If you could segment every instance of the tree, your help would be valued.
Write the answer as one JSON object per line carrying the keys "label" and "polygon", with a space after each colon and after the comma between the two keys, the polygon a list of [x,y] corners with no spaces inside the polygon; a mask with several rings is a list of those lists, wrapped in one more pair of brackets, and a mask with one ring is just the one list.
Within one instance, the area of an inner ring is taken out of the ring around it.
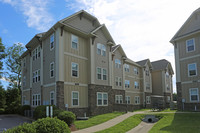
{"label": "tree", "polygon": [[173,93],[173,101],[177,101],[177,94],[175,93]]}
{"label": "tree", "polygon": [[0,36],[0,78],[2,78],[3,71],[2,73],[3,67],[3,61],[2,61],[5,57],[6,56],[5,51],[5,47],[2,43],[2,40]]}
{"label": "tree", "polygon": [[5,107],[6,103],[6,91],[4,90],[2,85],[1,84],[0,82],[0,109],[3,108],[1,109],[5,109],[6,105]]}
{"label": "tree", "polygon": [[10,86],[11,85],[16,86],[17,84],[17,87],[20,91],[21,77],[21,60],[20,56],[24,53],[25,49],[22,45],[23,44],[17,43],[19,44],[15,44],[12,46],[7,48],[6,51],[6,56],[7,60],[6,62],[7,68],[9,72],[8,73],[8,77],[7,77],[11,82]]}

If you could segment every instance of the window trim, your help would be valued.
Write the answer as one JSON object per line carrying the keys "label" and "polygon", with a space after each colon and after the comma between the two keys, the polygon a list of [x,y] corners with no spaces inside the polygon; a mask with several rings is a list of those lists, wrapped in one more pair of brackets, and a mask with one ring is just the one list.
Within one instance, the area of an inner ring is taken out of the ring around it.
{"label": "window trim", "polygon": [[115,68],[119,68],[120,70],[121,66],[121,60],[117,59],[115,59]]}
{"label": "window trim", "polygon": [[139,71],[137,67],[134,67],[133,70],[134,71],[134,75],[139,75]]}
{"label": "window trim", "polygon": [[[140,86],[138,81],[134,81],[134,88],[136,89],[140,89]],[[137,87],[136,85],[137,82]]]}
{"label": "window trim", "polygon": [[[150,96],[146,96],[146,105],[147,104],[151,104],[151,97]],[[149,97],[149,100],[147,100],[148,99]],[[149,102],[148,103],[148,101],[149,101]]]}
{"label": "window trim", "polygon": [[[196,51],[195,50],[195,38],[191,38],[191,39],[186,40],[186,52],[188,53]],[[188,46],[187,42],[191,40],[193,40],[194,44],[193,42],[194,48],[194,50],[190,51],[188,51]]]}
{"label": "window trim", "polygon": [[[134,103],[137,104],[137,105],[140,104],[140,96],[134,96]],[[137,100],[137,103],[136,103],[136,100]],[[136,99],[137,98],[137,99]],[[139,99],[139,100],[138,99]],[[138,102],[139,101],[139,102]]]}
{"label": "window trim", "polygon": [[[108,79],[107,69],[106,68],[96,67],[96,79],[99,80],[107,81]],[[101,71],[100,75],[101,73],[101,79],[98,78],[98,73],[99,75],[98,70],[99,68]],[[104,73],[103,74],[104,69],[106,72],[105,77],[106,75],[106,80],[103,79]]]}
{"label": "window trim", "polygon": [[[79,40],[78,36],[77,36],[73,34],[71,34],[71,48],[75,50],[78,50],[79,48]],[[73,48],[72,43],[73,45],[74,40],[73,42],[73,37],[76,37],[77,39],[77,48]]]}
{"label": "window trim", "polygon": [[[121,77],[117,77],[116,75],[115,80],[115,86],[120,87],[122,86],[122,78]],[[121,82],[121,86],[119,83]],[[116,85],[117,82],[118,85]],[[116,79],[117,79],[117,80],[116,81]],[[120,80],[121,78],[121,81]]]}
{"label": "window trim", "polygon": [[[108,93],[106,92],[98,92],[96,93],[97,95],[96,94],[97,100],[97,104],[96,102],[97,106],[108,106]],[[102,105],[98,105],[98,94],[101,94],[102,96]],[[107,99],[105,100],[107,100],[107,104],[104,104],[104,99],[103,95],[106,94],[107,95]]]}
{"label": "window trim", "polygon": [[[41,104],[41,94],[32,94],[32,105],[33,107],[38,106],[42,105]],[[33,100],[35,103],[36,103],[37,100],[37,106],[36,104],[34,105],[33,106]],[[33,97],[34,95],[35,97],[34,101],[33,98]],[[38,99],[38,96],[40,96],[40,99]],[[38,104],[38,101],[40,101],[40,104]],[[36,98],[37,95],[37,99]]]}
{"label": "window trim", "polygon": [[[55,76],[54,72],[54,62],[51,62],[50,65],[50,78],[54,78],[54,74]],[[51,70],[51,64],[53,64],[53,69]],[[52,70],[53,72],[53,76],[51,76],[51,72]]]}
{"label": "window trim", "polygon": [[[130,104],[131,104],[131,97],[129,96],[125,96],[125,100],[126,104]],[[129,103],[128,102],[128,97],[129,99]]]}
{"label": "window trim", "polygon": [[[130,80],[125,80],[124,87],[126,88],[130,88]],[[127,87],[126,86],[126,81],[128,81],[128,83],[129,83]]]}
{"label": "window trim", "polygon": [[[199,89],[197,88],[190,88],[189,90],[190,102],[199,102]],[[191,90],[192,90],[195,89],[197,90],[197,100],[192,100],[191,98],[192,94],[191,96]]]}
{"label": "window trim", "polygon": [[[79,64],[74,62],[71,62],[71,77],[75,78],[79,78]],[[77,77],[75,76],[73,76],[72,68],[72,64],[76,64],[77,66]]]}
{"label": "window trim", "polygon": [[[188,64],[188,77],[192,77],[199,75],[197,73],[197,63],[190,63],[192,64]],[[189,69],[189,65],[192,65],[195,64],[195,66],[196,70],[195,68],[196,74],[191,76],[190,76]]]}
{"label": "window trim", "polygon": [[[122,95],[115,95],[115,103],[119,104],[123,104],[123,97]],[[120,99],[122,101],[122,103],[120,103]],[[118,102],[116,101],[118,100]],[[119,99],[118,99],[118,98],[119,98]]]}
{"label": "window trim", "polygon": [[126,64],[124,64],[124,71],[126,72],[130,72],[130,65]]}
{"label": "window trim", "polygon": [[[76,107],[80,106],[79,105],[79,91],[72,91],[71,94],[71,106]],[[78,105],[74,105],[73,100],[74,99],[76,98],[73,98],[73,93],[77,93],[78,95],[78,99],[77,97],[78,101]]]}
{"label": "window trim", "polygon": [[[55,37],[53,32],[50,36],[50,51],[52,51],[54,49],[55,45]],[[51,49],[51,45],[52,41],[51,43],[51,38],[53,35],[53,47]]]}
{"label": "window trim", "polygon": [[[96,47],[97,47],[96,51],[97,49],[97,55],[102,55],[100,56],[106,57],[107,53],[106,55],[106,46],[104,44],[98,43],[97,43]],[[100,53],[98,53],[98,50],[100,50]],[[105,52],[105,55],[102,54]],[[98,48],[99,47],[101,48]],[[104,50],[104,48],[105,48],[105,49]]]}

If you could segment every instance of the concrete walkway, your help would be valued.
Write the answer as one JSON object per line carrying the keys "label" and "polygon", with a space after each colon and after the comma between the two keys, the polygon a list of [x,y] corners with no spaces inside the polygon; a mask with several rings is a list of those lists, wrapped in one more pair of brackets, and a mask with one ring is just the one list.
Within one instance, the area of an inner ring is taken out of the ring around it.
{"label": "concrete walkway", "polygon": [[72,132],[75,133],[92,133],[106,129],[116,125],[117,124],[121,122],[129,117],[134,115],[137,114],[143,114],[147,112],[145,111],[141,111],[139,112],[129,112],[123,115],[117,117],[101,124],[87,128],[81,130],[75,131]]}
{"label": "concrete walkway", "polygon": [[155,123],[147,123],[142,121],[138,126],[132,129],[125,133],[148,133],[149,130],[153,127]]}

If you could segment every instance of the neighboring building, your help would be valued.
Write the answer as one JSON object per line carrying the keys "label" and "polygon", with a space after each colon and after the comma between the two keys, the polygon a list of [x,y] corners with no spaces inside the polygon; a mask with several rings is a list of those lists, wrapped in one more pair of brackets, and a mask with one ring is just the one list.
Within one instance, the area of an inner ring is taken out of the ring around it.
{"label": "neighboring building", "polygon": [[174,46],[175,57],[176,73],[177,96],[178,109],[181,110],[196,110],[200,111],[199,93],[200,81],[200,73],[199,69],[200,63],[200,8],[196,10],[195,10],[186,21],[170,41]]}
{"label": "neighboring building", "polygon": [[162,60],[151,62],[152,66],[152,86],[153,90],[152,91],[152,99],[154,96],[154,99],[158,101],[160,99],[164,101],[165,105],[163,106],[168,107],[170,106],[170,102],[172,101],[173,87],[172,77],[174,73],[170,62],[164,59]]}
{"label": "neighboring building", "polygon": [[59,21],[46,32],[35,35],[30,42],[26,45],[27,51],[22,56],[22,103],[29,105],[34,109],[37,105],[55,105],[60,108],[72,111],[78,116],[84,116],[85,112],[88,115],[94,115],[116,111],[124,111],[147,107],[151,107],[152,79],[151,72],[152,66],[149,60],[145,61],[144,64],[136,63],[128,58],[120,45],[116,45],[105,25],[101,25],[98,20],[98,19],[82,10],[64,19]]}

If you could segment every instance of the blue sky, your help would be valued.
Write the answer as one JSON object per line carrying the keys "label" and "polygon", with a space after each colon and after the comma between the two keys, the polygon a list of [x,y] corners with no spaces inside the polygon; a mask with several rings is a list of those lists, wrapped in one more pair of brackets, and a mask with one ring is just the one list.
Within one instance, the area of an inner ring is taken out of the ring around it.
{"label": "blue sky", "polygon": [[[35,34],[46,31],[58,21],[82,9],[85,10],[98,18],[101,23],[105,23],[116,43],[121,44],[128,57],[135,61],[136,61],[148,58],[153,61],[165,58],[171,62],[175,72],[173,45],[169,43],[169,41],[193,11],[199,8],[200,2],[199,0],[192,0],[188,1],[178,0],[58,0],[0,0],[0,36],[6,47],[10,46],[14,43],[20,43],[24,44],[28,43]],[[175,75],[174,77],[174,91],[175,89]]]}

